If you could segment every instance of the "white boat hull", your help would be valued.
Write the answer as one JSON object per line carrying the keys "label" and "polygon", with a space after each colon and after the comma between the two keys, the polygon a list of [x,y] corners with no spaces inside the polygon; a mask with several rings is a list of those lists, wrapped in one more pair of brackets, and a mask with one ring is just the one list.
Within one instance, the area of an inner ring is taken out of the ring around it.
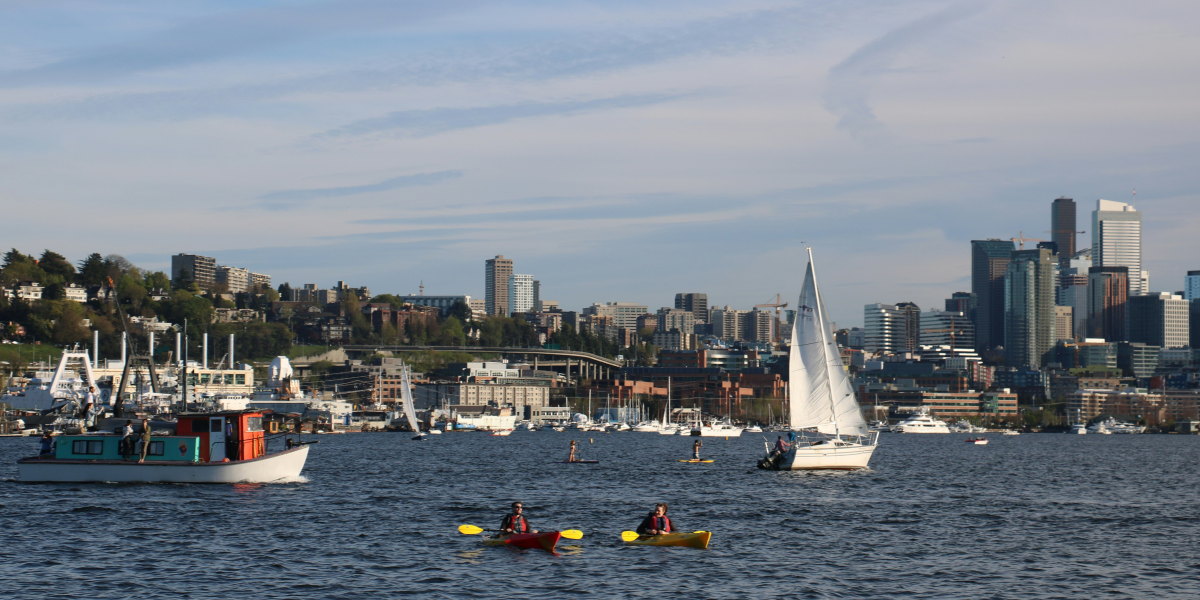
{"label": "white boat hull", "polygon": [[309,445],[305,444],[289,450],[246,461],[199,463],[177,463],[149,462],[142,464],[132,461],[43,460],[34,458],[18,460],[19,478],[21,482],[108,482],[133,483],[264,483],[293,479],[299,476],[306,461]]}
{"label": "white boat hull", "polygon": [[894,432],[902,433],[946,434],[950,433],[949,428],[944,426],[911,426],[897,425]]}
{"label": "white boat hull", "polygon": [[739,437],[743,431],[739,428],[713,428],[705,427],[703,428],[691,430],[691,436],[708,437]]}
{"label": "white boat hull", "polygon": [[835,446],[827,444],[796,446],[789,450],[780,464],[780,470],[842,470],[865,469],[877,445],[865,445],[848,443],[842,446]]}

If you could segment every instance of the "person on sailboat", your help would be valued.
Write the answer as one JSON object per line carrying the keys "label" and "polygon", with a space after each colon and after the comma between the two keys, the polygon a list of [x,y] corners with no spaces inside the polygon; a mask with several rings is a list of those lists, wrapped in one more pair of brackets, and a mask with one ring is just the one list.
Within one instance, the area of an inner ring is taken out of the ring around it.
{"label": "person on sailboat", "polygon": [[570,444],[570,452],[568,462],[577,462],[576,453],[577,444],[575,440],[572,440]]}
{"label": "person on sailboat", "polygon": [[506,515],[502,521],[500,529],[502,534],[525,533],[538,533],[537,530],[531,528],[523,514],[523,507],[520,501],[511,503],[512,512]]}
{"label": "person on sailboat", "polygon": [[699,452],[703,444],[698,438],[693,445],[693,455],[692,460],[700,460]]}
{"label": "person on sailboat", "polygon": [[771,453],[771,457],[773,457],[785,454],[790,448],[791,444],[783,440],[782,436],[778,436],[777,441]]}
{"label": "person on sailboat", "polygon": [[655,535],[671,533],[677,531],[678,527],[672,523],[670,519],[666,515],[668,508],[667,503],[657,503],[655,508],[643,521],[635,531],[640,535]]}

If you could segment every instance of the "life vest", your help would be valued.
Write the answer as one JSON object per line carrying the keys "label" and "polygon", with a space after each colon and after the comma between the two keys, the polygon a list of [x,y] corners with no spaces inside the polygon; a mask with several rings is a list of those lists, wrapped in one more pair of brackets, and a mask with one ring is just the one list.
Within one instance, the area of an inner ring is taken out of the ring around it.
{"label": "life vest", "polygon": [[512,529],[514,533],[525,533],[528,529],[527,523],[524,517],[521,515],[510,514],[507,519],[508,521],[508,528]]}
{"label": "life vest", "polygon": [[[651,514],[652,524],[653,524],[652,529],[656,529],[660,531],[672,532],[673,530],[669,517],[664,516],[662,517],[658,517]],[[658,527],[660,518],[662,519],[664,527]]]}

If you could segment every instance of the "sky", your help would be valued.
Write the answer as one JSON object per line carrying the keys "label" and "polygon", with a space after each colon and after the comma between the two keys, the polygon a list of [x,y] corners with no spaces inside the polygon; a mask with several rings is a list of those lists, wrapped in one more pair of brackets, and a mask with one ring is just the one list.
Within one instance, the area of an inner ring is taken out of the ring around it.
{"label": "sky", "polygon": [[411,2],[392,0],[188,2],[11,0],[0,5],[0,246],[38,254],[49,247],[76,262],[92,252],[121,254],[143,268],[168,270],[172,253],[195,253],[272,276],[273,282],[366,285],[374,292],[484,295],[484,260],[502,254],[541,281],[542,295],[569,310],[609,300],[671,307],[676,292],[704,292],[713,305],[747,309],[780,295],[794,305],[810,246],[829,314],[841,326],[862,325],[864,303],[913,301],[927,310],[970,284],[970,239],[1050,236],[1050,202],[1061,195],[1077,200],[1082,231],[1098,198],[1130,202],[1144,214],[1144,264],[1153,290],[1179,291],[1186,271],[1200,266],[1200,4],[1193,2],[1052,1],[1022,2],[631,1]]}

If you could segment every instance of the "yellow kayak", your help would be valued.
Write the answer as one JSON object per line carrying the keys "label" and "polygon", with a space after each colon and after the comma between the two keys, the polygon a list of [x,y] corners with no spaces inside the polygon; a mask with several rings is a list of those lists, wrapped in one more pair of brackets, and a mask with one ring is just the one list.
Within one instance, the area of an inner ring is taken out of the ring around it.
{"label": "yellow kayak", "polygon": [[665,546],[679,546],[703,549],[707,548],[711,535],[709,531],[696,531],[688,533],[673,533],[639,537],[626,543],[630,545]]}

